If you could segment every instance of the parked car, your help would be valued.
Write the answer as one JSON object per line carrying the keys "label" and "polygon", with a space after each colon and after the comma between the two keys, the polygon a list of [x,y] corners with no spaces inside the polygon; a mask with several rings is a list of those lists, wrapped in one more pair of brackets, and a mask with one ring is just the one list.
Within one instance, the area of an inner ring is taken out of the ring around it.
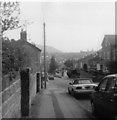
{"label": "parked car", "polygon": [[86,94],[84,95],[90,95],[94,90],[97,85],[98,84],[93,83],[92,79],[88,78],[78,78],[74,79],[71,83],[70,81],[68,88],[68,93],[74,95],[76,98],[79,94],[80,95]]}
{"label": "parked car", "polygon": [[108,75],[102,78],[102,79],[99,84],[95,89],[95,90],[91,95],[91,99],[90,103],[91,101],[92,113],[95,115],[99,116],[103,117],[102,116],[106,118],[116,118],[117,120],[117,74],[111,74],[113,75]]}
{"label": "parked car", "polygon": [[54,76],[52,75],[48,75],[48,79],[50,80],[54,80]]}

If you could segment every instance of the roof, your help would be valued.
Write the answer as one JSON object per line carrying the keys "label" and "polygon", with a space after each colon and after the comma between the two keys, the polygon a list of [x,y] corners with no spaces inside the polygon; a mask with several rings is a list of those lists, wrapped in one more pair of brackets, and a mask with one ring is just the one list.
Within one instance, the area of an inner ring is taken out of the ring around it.
{"label": "roof", "polygon": [[41,49],[40,49],[34,45],[26,41],[26,43],[35,49],[36,49],[41,52]]}
{"label": "roof", "polygon": [[117,35],[105,35],[103,40],[102,45],[103,46],[105,42],[109,43],[114,45],[117,44],[116,39]]}
{"label": "roof", "polygon": [[106,76],[104,77],[117,77],[117,74],[111,74]]}
{"label": "roof", "polygon": [[21,40],[21,39],[18,41],[23,43],[21,44],[25,44],[25,43],[37,50],[41,52],[41,49],[40,49],[34,45],[30,43],[27,41]]}

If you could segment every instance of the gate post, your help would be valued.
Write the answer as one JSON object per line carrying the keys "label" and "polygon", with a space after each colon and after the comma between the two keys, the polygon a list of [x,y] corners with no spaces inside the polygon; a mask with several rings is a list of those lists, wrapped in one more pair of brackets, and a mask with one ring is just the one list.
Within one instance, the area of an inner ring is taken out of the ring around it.
{"label": "gate post", "polygon": [[41,87],[43,90],[44,86],[44,75],[45,74],[41,73]]}
{"label": "gate post", "polygon": [[30,102],[29,89],[29,82],[30,80],[29,81],[30,77],[29,69],[27,68],[25,69],[24,69],[20,71],[21,83],[21,116],[24,117],[29,116],[29,111],[30,105],[29,100]]}
{"label": "gate post", "polygon": [[36,91],[39,92],[40,90],[40,73],[37,73],[36,76],[37,86],[36,84],[37,88]]}

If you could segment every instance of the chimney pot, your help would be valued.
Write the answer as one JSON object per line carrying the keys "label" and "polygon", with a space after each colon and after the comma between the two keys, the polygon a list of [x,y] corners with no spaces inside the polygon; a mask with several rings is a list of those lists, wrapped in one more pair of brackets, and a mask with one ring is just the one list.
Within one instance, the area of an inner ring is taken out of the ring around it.
{"label": "chimney pot", "polygon": [[21,41],[22,40],[27,41],[27,32],[25,30],[21,29],[20,36]]}

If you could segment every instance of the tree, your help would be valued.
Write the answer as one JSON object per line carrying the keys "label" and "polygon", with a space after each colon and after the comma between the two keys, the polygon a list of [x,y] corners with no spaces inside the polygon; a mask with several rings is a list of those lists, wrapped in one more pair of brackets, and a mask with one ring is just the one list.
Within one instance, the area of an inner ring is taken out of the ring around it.
{"label": "tree", "polygon": [[19,2],[0,2],[0,11],[1,15],[0,13],[1,18],[1,22],[2,28],[1,32],[4,33],[5,31],[13,29],[19,27],[19,17],[20,11]]}
{"label": "tree", "polygon": [[57,61],[56,63],[55,58],[56,57],[52,56],[50,62],[49,69],[49,73],[54,74],[56,69],[58,68]]}
{"label": "tree", "polygon": [[18,63],[19,62],[15,62],[19,60],[18,59],[16,56],[20,55],[19,48],[15,47],[17,46],[15,41],[10,41],[8,38],[4,37],[4,33],[5,31],[14,29],[20,27],[19,24],[19,17],[20,11],[19,2],[5,2],[1,1],[0,4],[0,14],[1,18],[0,19],[0,24],[2,25],[1,32],[0,30],[2,37],[2,47],[0,46],[1,51],[2,49],[2,71],[3,75],[6,74],[15,69],[16,71],[19,68]]}
{"label": "tree", "polygon": [[73,67],[74,60],[66,60],[64,63],[65,66],[69,68],[69,67]]}
{"label": "tree", "polygon": [[9,40],[8,37],[5,41],[4,39],[6,38],[2,38],[2,71],[3,75],[8,74],[8,73],[13,71],[17,71],[22,68],[26,65],[30,64],[30,60],[28,54],[29,53],[25,50],[23,48],[21,44],[23,44],[19,41],[16,41],[12,39],[13,40]]}

